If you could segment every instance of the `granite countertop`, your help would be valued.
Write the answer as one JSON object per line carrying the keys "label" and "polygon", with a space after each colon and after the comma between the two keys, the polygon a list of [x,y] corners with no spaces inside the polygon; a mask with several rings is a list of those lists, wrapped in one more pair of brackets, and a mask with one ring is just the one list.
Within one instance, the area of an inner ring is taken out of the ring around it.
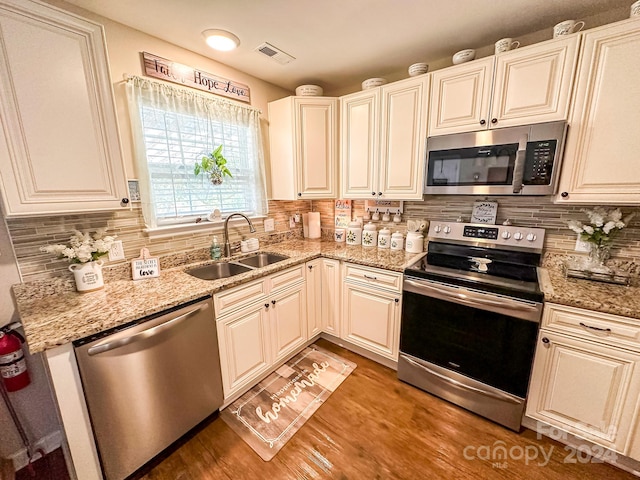
{"label": "granite countertop", "polygon": [[[35,353],[74,341],[138,319],[221,291],[319,257],[330,258],[400,272],[424,254],[411,254],[401,251],[355,246],[321,240],[290,240],[259,249],[263,252],[273,252],[291,257],[284,261],[228,278],[213,281],[201,280],[186,273],[186,269],[213,262],[201,262],[163,269],[159,278],[135,281],[129,278],[106,280],[104,289],[83,294],[70,290],[68,280],[41,281],[19,284],[12,287],[30,351]],[[230,261],[248,255],[244,254],[231,257]]]}
{"label": "granite countertop", "polygon": [[598,312],[623,316],[640,320],[640,284],[637,277],[632,278],[632,284],[627,286],[605,283],[591,280],[572,278],[567,278],[564,273],[563,264],[566,258],[562,256],[547,258],[540,270],[540,282],[544,295],[544,302],[552,303],[580,308]]}

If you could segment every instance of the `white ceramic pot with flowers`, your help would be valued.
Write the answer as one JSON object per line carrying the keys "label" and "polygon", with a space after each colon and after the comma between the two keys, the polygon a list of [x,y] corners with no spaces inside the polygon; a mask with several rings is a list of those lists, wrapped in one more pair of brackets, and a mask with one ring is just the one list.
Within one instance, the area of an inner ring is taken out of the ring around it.
{"label": "white ceramic pot with flowers", "polygon": [[102,270],[103,262],[100,257],[107,255],[116,237],[105,235],[107,229],[101,229],[92,235],[87,232],[74,231],[68,245],[61,244],[42,246],[41,251],[54,254],[71,262],[68,268],[74,275],[77,291],[83,293],[94,291],[104,288],[104,282]]}
{"label": "white ceramic pot with flowers", "polygon": [[582,209],[587,215],[589,219],[589,225],[575,220],[571,220],[567,222],[570,229],[579,234],[581,240],[590,244],[591,248],[589,259],[588,270],[600,273],[609,273],[611,269],[604,264],[609,257],[611,245],[615,237],[631,220],[636,213],[631,213],[623,218],[621,210],[618,208],[607,210],[602,207],[596,207],[593,209]]}

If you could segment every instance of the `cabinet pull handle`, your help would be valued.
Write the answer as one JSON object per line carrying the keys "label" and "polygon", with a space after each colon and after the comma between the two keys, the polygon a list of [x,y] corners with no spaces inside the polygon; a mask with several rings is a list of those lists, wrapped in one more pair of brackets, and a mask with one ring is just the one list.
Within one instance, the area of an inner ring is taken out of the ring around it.
{"label": "cabinet pull handle", "polygon": [[581,327],[591,329],[597,331],[606,332],[610,332],[612,331],[611,328],[602,328],[588,325],[582,322],[578,322]]}
{"label": "cabinet pull handle", "polygon": [[486,120],[482,119],[481,119],[479,123],[481,124],[479,125],[484,125],[486,124]]}
{"label": "cabinet pull handle", "polygon": [[373,276],[370,276],[366,274],[363,274],[364,278],[372,280],[377,280],[377,277]]}

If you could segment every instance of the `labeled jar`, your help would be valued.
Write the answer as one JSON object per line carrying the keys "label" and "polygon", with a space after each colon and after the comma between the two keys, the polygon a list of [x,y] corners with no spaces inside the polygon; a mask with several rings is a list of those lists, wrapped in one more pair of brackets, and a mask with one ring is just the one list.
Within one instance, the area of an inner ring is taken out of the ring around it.
{"label": "labeled jar", "polygon": [[362,234],[362,243],[363,247],[377,247],[378,234],[376,226],[372,222],[368,222],[364,227]]}
{"label": "labeled jar", "polygon": [[390,248],[391,240],[391,233],[390,229],[386,228],[384,228],[379,231],[378,238],[378,248],[383,249],[388,249]]}
{"label": "labeled jar", "polygon": [[407,252],[412,253],[421,253],[423,250],[424,237],[421,233],[417,232],[408,232],[407,235],[405,248]]}
{"label": "labeled jar", "polygon": [[390,248],[392,250],[403,250],[404,246],[404,239],[403,234],[398,231],[395,232],[395,233],[391,235],[391,239]]}
{"label": "labeled jar", "polygon": [[361,245],[362,241],[362,229],[359,222],[352,221],[354,222],[350,222],[346,231],[346,241],[347,245]]}

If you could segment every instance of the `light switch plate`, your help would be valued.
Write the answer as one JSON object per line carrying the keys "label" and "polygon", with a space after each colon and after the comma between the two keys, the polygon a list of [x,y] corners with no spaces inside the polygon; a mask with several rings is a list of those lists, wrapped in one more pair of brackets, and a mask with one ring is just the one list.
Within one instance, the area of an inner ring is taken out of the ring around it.
{"label": "light switch plate", "polygon": [[125,257],[122,240],[116,240],[113,244],[109,251],[108,256],[110,261],[125,260]]}
{"label": "light switch plate", "polygon": [[264,220],[264,228],[265,232],[270,232],[275,230],[275,223],[274,219],[270,218],[268,218]]}
{"label": "light switch plate", "polygon": [[289,225],[290,229],[296,228],[295,227],[295,221],[294,216],[291,216],[289,219]]}

